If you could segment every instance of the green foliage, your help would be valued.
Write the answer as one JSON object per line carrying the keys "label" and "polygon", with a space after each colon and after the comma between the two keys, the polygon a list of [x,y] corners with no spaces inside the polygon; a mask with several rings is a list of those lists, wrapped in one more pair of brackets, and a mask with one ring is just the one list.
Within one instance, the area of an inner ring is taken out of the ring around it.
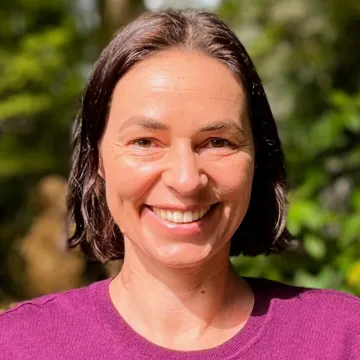
{"label": "green foliage", "polygon": [[[335,288],[360,295],[360,64],[357,57],[360,52],[359,31],[360,8],[358,0],[280,0],[276,1],[224,0],[218,11],[237,33],[252,57],[263,81],[277,121],[286,156],[289,179],[289,206],[288,226],[294,236],[290,249],[283,254],[250,258],[241,257],[232,259],[235,267],[244,276],[261,276],[297,285]],[[97,19],[105,15],[97,12],[105,3],[61,0],[2,0],[0,10],[0,186],[0,210],[0,261],[5,265],[13,243],[27,227],[32,215],[26,207],[29,190],[43,176],[50,173],[67,175],[69,162],[70,123],[75,114],[78,100],[90,66],[100,51],[99,41],[109,29]],[[8,279],[5,266],[0,266],[0,288],[7,289],[2,279]],[[96,3],[99,7],[90,8],[90,3]]]}
{"label": "green foliage", "polygon": [[[0,95],[0,188],[7,191],[0,191],[0,262],[4,264],[14,241],[25,231],[32,217],[27,208],[29,191],[40,178],[48,173],[67,174],[69,163],[70,124],[75,113],[80,93],[85,81],[82,70],[90,59],[84,59],[86,33],[79,30],[79,22],[75,16],[75,8],[67,1],[46,1],[15,0],[1,2],[0,9]],[[2,265],[0,269],[0,283],[7,279],[6,266]]]}
{"label": "green foliage", "polygon": [[297,285],[337,288],[346,291],[360,294],[360,194],[360,66],[356,58],[359,45],[356,39],[359,28],[360,10],[359,3],[349,0],[341,3],[323,0],[311,1],[276,1],[264,0],[255,2],[245,1],[225,1],[219,11],[224,19],[230,21],[252,56],[264,83],[277,120],[286,158],[290,189],[289,202],[288,227],[295,239],[291,248],[281,255],[272,256],[267,259],[260,257],[255,261],[241,258],[233,260],[238,270],[244,274],[261,275]]}

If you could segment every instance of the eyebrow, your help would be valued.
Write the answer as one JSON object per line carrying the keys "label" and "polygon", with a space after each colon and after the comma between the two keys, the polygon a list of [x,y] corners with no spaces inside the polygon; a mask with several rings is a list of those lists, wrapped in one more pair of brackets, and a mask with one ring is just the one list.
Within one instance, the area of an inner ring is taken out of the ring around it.
{"label": "eyebrow", "polygon": [[237,132],[244,132],[243,128],[238,124],[235,122],[231,120],[224,120],[226,121],[222,121],[207,125],[201,128],[200,127],[200,132],[205,132],[216,131],[225,129],[226,130],[231,130]]}
{"label": "eyebrow", "polygon": [[[150,118],[136,117],[131,117],[125,121],[119,129],[120,131],[129,126],[134,125],[153,130],[166,131],[170,129],[166,124]],[[231,130],[235,132],[244,132],[243,128],[233,120],[224,120],[204,126],[199,129],[200,132],[209,132],[223,130]]]}
{"label": "eyebrow", "polygon": [[161,131],[169,130],[169,128],[167,125],[153,119],[149,118],[135,117],[131,117],[125,121],[119,129],[120,131],[129,126],[135,125],[154,130],[163,130]]}

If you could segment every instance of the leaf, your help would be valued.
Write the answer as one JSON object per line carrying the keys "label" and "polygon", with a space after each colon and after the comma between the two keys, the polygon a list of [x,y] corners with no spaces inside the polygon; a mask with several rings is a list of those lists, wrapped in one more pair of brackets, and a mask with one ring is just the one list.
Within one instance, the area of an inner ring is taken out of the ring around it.
{"label": "leaf", "polygon": [[360,260],[356,261],[358,262],[355,262],[348,272],[346,280],[349,286],[354,287],[359,287],[360,289]]}
{"label": "leaf", "polygon": [[305,236],[304,241],[304,247],[305,249],[309,254],[311,256],[315,259],[319,260],[323,258],[325,258],[324,257],[326,253],[326,247],[323,240],[318,237],[314,235],[308,234],[310,235]]}

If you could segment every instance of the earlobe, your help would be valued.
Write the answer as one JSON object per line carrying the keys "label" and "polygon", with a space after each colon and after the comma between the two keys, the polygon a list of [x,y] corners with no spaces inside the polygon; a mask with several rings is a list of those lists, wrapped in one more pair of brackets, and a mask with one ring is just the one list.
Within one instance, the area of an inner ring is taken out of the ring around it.
{"label": "earlobe", "polygon": [[99,167],[98,171],[98,175],[104,180],[104,176],[103,172]]}
{"label": "earlobe", "polygon": [[103,180],[105,179],[105,175],[103,166],[103,162],[101,156],[99,156],[98,172],[98,174]]}

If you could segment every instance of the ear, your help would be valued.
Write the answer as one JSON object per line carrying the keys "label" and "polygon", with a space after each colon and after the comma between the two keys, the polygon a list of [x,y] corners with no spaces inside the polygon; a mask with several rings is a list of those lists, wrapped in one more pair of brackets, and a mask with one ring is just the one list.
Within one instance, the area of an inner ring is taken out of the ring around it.
{"label": "ear", "polygon": [[102,159],[101,154],[99,154],[98,167],[98,174],[104,181],[105,179],[105,173],[103,164],[103,160]]}

